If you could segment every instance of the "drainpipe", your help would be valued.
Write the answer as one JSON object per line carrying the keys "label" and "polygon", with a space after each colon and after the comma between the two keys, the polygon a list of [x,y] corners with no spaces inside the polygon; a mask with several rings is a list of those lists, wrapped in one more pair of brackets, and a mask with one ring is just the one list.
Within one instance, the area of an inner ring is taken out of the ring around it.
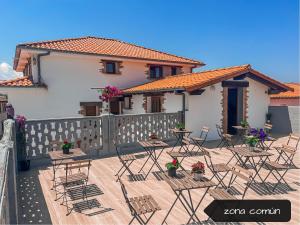
{"label": "drainpipe", "polygon": [[38,84],[42,83],[41,82],[41,70],[40,59],[43,55],[44,56],[50,55],[50,51],[47,51],[49,52],[38,54],[37,56],[37,60],[38,74]]}
{"label": "drainpipe", "polygon": [[185,125],[185,116],[186,106],[186,102],[184,90],[177,90],[176,89],[175,94],[183,96],[182,97],[182,107],[181,120],[184,125]]}
{"label": "drainpipe", "polygon": [[180,95],[182,95],[182,122],[184,125],[185,127],[185,116],[186,112],[185,114],[186,108],[186,104],[185,93],[184,92]]}

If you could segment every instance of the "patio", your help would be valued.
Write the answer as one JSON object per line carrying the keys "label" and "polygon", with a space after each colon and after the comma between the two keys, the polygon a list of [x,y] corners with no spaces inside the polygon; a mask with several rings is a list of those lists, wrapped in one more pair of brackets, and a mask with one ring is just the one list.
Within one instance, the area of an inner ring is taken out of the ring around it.
{"label": "patio", "polygon": [[[120,166],[120,162],[117,156],[112,157],[93,159],[89,179],[89,199],[93,201],[97,207],[90,209],[83,203],[78,203],[70,215],[66,216],[66,207],[61,205],[59,200],[54,202],[55,192],[51,190],[52,184],[52,166],[44,164],[40,160],[36,160],[37,165],[32,167],[30,171],[26,172],[20,172],[18,175],[18,205],[19,223],[24,224],[128,224],[132,217],[121,191],[120,185],[116,180],[115,174]],[[151,172],[145,181],[130,181],[127,176],[123,176],[123,180],[125,184],[130,197],[144,195],[148,194],[152,195],[162,209],[155,214],[148,224],[161,224],[164,218],[176,197],[168,184],[162,180],[158,174]],[[289,224],[300,224],[300,219],[298,213],[300,205],[298,199],[300,192],[300,175],[298,169],[291,169],[287,174],[285,178],[290,186],[290,188],[285,185],[281,185],[271,194],[265,190],[264,186],[260,185],[254,184],[249,188],[244,199],[289,199],[292,203],[292,217]],[[231,158],[232,154],[229,150],[216,148],[218,142],[209,142],[206,146],[211,154],[215,163],[227,162]],[[189,218],[181,204],[177,203],[167,220],[167,224],[185,224]],[[203,210],[213,199],[207,194],[200,206],[197,215],[204,223],[207,217]],[[198,156],[185,159],[183,164],[185,168],[190,168],[191,164],[199,160],[203,162],[204,160],[203,156]],[[172,158],[165,152],[171,149],[171,147],[164,150],[159,160],[160,165],[164,168],[165,163],[170,162]],[[144,161],[145,160],[141,159],[134,162],[131,166],[132,172],[137,173]],[[233,185],[232,192],[237,198],[241,197],[240,187]],[[273,146],[280,146],[287,141],[287,137],[281,137]],[[297,167],[300,166],[300,155],[298,151],[295,157],[294,161]],[[200,199],[205,190],[194,190],[200,194],[195,197]],[[205,177],[212,177],[210,172],[207,168]],[[263,169],[260,172],[263,177],[266,176],[267,171]],[[275,183],[276,180],[272,177],[267,182]],[[230,178],[230,176],[226,176],[225,183]],[[150,168],[150,163],[145,166]],[[276,150],[270,151],[276,153]],[[135,220],[133,224],[137,224]]]}

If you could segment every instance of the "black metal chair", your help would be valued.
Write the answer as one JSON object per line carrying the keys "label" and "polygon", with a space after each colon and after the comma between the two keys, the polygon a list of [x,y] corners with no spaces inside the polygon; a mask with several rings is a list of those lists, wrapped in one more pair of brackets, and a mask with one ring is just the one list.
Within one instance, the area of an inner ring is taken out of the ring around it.
{"label": "black metal chair", "polygon": [[136,155],[132,154],[125,154],[121,152],[122,145],[116,145],[116,150],[118,158],[122,165],[121,167],[115,175],[116,176],[118,177],[117,180],[118,182],[119,177],[122,177],[122,175],[127,171],[133,178],[134,176],[134,175],[132,171],[130,169],[131,164],[137,159]]}
{"label": "black metal chair", "polygon": [[201,132],[199,137],[191,137],[192,142],[193,140],[194,146],[192,149],[192,152],[197,145],[198,149],[197,152],[201,150],[203,146],[206,141],[209,130],[209,127],[204,126],[203,128],[202,126]]}
{"label": "black metal chair", "polygon": [[234,147],[233,140],[232,142],[233,135],[232,135],[225,133],[224,134],[223,128],[219,125],[217,124],[216,126],[218,134],[221,140],[219,144],[218,143],[217,148],[223,149],[221,148],[226,147],[230,147],[230,146]]}
{"label": "black metal chair", "polygon": [[91,160],[87,159],[88,160],[78,160],[71,162],[64,163],[65,175],[66,176],[60,176],[58,179],[60,180],[59,185],[63,186],[63,190],[62,194],[63,200],[61,204],[66,206],[67,210],[66,216],[70,214],[73,208],[69,207],[68,200],[71,195],[74,191],[73,192],[74,189],[78,190],[79,187],[80,191],[80,192],[82,200],[87,200],[85,201],[89,204],[87,197],[87,184],[89,176],[89,173],[91,165]]}
{"label": "black metal chair", "polygon": [[[161,209],[157,202],[155,200],[151,195],[145,195],[133,197],[128,197],[128,194],[124,184],[121,178],[119,177],[118,176],[119,184],[120,182],[122,192],[125,200],[133,217],[129,223],[129,225],[136,219],[140,224],[147,224],[155,213]],[[148,217],[145,215],[150,214]],[[145,218],[141,217],[144,216]]]}
{"label": "black metal chair", "polygon": [[224,163],[217,163],[219,164],[213,163],[212,158],[210,153],[207,149],[203,148],[202,149],[203,154],[204,152],[204,157],[207,167],[209,168],[213,175],[210,179],[211,181],[215,176],[218,181],[216,188],[221,184],[222,187],[226,189],[227,187],[223,181],[224,179],[227,175],[232,169],[233,168]]}

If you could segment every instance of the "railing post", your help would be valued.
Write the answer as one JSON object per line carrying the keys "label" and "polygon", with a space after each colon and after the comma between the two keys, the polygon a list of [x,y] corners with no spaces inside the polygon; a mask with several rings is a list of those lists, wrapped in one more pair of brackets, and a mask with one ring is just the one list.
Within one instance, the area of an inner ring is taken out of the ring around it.
{"label": "railing post", "polygon": [[8,169],[10,176],[9,174],[8,183],[8,190],[9,210],[10,224],[18,224],[18,214],[17,193],[17,170],[18,172],[17,165],[17,158],[16,137],[16,129],[15,122],[11,120],[9,121],[12,123],[11,132],[11,137],[12,145],[10,149],[9,147],[9,162]]}
{"label": "railing post", "polygon": [[114,149],[114,142],[113,144],[115,133],[115,125],[114,120],[115,122],[115,116],[112,114],[106,114],[101,116],[102,118],[102,122],[103,146],[103,151],[107,153],[112,153]]}

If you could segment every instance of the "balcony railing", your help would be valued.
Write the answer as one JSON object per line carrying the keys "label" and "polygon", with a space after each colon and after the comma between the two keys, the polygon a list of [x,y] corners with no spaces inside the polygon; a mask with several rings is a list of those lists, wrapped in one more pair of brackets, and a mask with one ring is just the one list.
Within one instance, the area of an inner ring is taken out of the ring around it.
{"label": "balcony railing", "polygon": [[4,133],[2,138],[0,142],[0,197],[1,195],[0,204],[0,224],[17,224],[17,201],[16,178],[17,165],[16,160],[16,145],[15,124],[13,120],[5,120],[4,123]]}

